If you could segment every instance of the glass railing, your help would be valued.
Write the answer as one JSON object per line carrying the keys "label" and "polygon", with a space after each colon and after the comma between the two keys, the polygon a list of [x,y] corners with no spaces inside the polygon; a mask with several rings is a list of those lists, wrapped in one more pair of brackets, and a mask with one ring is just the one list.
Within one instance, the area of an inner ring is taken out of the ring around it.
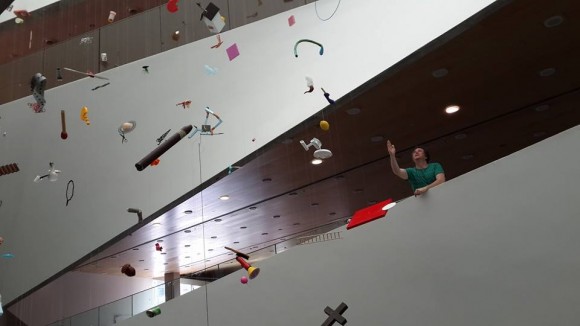
{"label": "glass railing", "polygon": [[[166,301],[165,291],[167,287],[172,287],[174,282],[179,282],[179,280],[167,282],[124,298],[115,301],[56,322],[49,324],[49,326],[104,326],[113,325],[122,320],[128,319],[137,314],[141,313]],[[194,285],[183,284],[187,286],[181,286],[181,294],[185,294],[193,289]]]}

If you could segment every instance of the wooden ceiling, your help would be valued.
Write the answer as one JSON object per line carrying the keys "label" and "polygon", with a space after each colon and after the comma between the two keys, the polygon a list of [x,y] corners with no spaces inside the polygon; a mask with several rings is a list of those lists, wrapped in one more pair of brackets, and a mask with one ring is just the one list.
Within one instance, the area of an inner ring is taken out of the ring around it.
{"label": "wooden ceiling", "polygon": [[[356,210],[387,198],[398,200],[413,195],[407,183],[396,178],[390,171],[385,142],[390,139],[397,145],[400,166],[411,166],[410,152],[417,144],[428,148],[434,161],[442,163],[448,180],[452,179],[578,124],[580,120],[580,46],[580,3],[562,0],[533,2],[519,0],[495,4],[498,9],[455,37],[435,46],[433,50],[412,55],[394,68],[381,75],[379,81],[358,94],[339,101],[336,106],[310,118],[257,153],[240,162],[231,174],[223,173],[215,183],[147,224],[130,230],[131,234],[112,244],[77,267],[79,271],[120,275],[120,267],[126,263],[132,264],[140,277],[162,277],[165,272],[193,273],[232,260],[232,256],[222,247],[229,246],[252,254],[254,262],[297,242],[289,239],[306,233],[314,234],[342,225]],[[311,165],[312,151],[305,152],[299,140],[309,141],[316,136],[335,155],[318,166]],[[564,17],[562,25],[545,27],[545,20],[556,15]],[[444,108],[451,104],[461,105],[462,110],[452,115],[444,114]],[[316,126],[323,116],[331,125],[327,133]],[[445,77],[435,78],[432,73],[441,67],[449,71]],[[163,252],[156,251],[153,245],[162,239]],[[542,76],[547,68],[554,68],[555,74]],[[358,115],[349,114],[352,108],[361,109]],[[219,200],[220,195],[230,195],[229,201]]]}

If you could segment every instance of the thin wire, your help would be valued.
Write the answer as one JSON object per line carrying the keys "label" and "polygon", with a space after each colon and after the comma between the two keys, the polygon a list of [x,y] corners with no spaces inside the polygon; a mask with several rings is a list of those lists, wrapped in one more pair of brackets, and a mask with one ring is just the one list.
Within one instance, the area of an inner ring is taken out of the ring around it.
{"label": "thin wire", "polygon": [[315,3],[315,8],[316,14],[319,19],[323,21],[327,21],[331,19],[337,11],[341,3],[341,0],[339,0],[338,4],[332,14],[328,18],[324,19],[320,17],[317,7],[317,4],[318,0],[316,0]]}
{"label": "thin wire", "polygon": [[[204,211],[203,188],[200,192],[201,209],[202,225],[201,223],[202,231],[202,244],[204,264],[204,271],[207,267],[205,244],[205,230],[204,215]],[[202,138],[200,134],[199,138],[198,149],[198,159],[199,167],[200,181],[200,185],[203,183],[202,172],[201,148]],[[207,288],[208,284],[206,283],[205,287],[206,309],[206,317],[207,325],[209,325],[209,314],[208,293]]]}

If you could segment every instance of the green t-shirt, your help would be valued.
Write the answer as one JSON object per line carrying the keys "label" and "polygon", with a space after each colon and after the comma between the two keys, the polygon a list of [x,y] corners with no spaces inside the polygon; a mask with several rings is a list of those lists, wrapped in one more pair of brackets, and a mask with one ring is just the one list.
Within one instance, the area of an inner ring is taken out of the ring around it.
{"label": "green t-shirt", "polygon": [[438,163],[428,163],[428,165],[425,169],[409,168],[405,169],[407,173],[409,181],[412,187],[413,191],[417,190],[416,189],[424,187],[432,183],[436,180],[436,176],[441,173],[444,173],[442,166]]}

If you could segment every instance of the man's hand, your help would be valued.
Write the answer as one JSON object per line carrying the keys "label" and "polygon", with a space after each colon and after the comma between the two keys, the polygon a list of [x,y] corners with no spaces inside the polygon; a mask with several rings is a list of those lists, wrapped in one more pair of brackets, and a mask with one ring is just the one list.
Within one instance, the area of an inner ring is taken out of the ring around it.
{"label": "man's hand", "polygon": [[427,192],[428,191],[428,187],[421,187],[423,188],[419,188],[415,190],[414,194],[415,196],[419,196]]}
{"label": "man's hand", "polygon": [[387,148],[389,155],[394,156],[396,154],[396,150],[394,145],[389,141],[391,140],[388,140],[387,143]]}

